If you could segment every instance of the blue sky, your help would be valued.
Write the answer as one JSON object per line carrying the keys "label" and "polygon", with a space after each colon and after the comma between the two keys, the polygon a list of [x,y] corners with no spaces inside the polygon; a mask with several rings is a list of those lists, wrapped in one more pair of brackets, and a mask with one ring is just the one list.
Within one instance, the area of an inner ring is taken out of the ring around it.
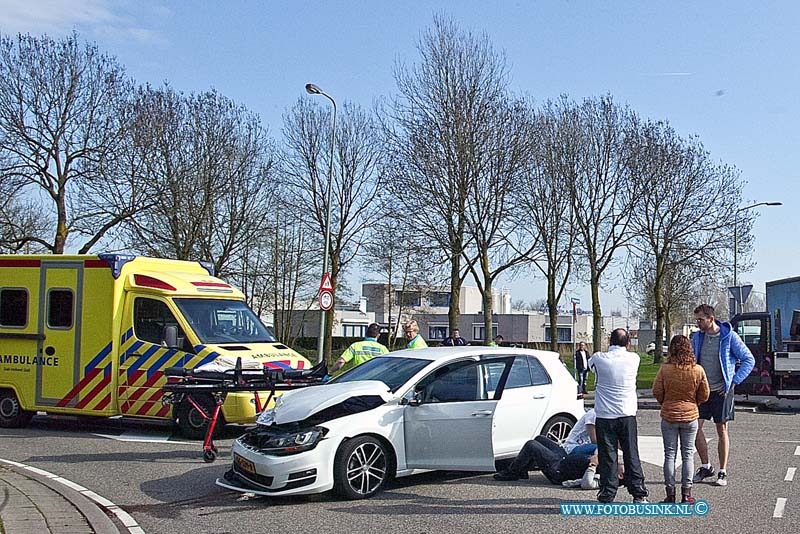
{"label": "blue sky", "polygon": [[[214,88],[260,114],[276,138],[280,135],[282,112],[304,94],[304,83],[314,82],[340,102],[347,100],[367,106],[395,90],[392,72],[396,60],[417,61],[415,43],[436,12],[449,14],[464,27],[486,32],[496,47],[507,54],[513,90],[531,95],[539,101],[565,93],[576,99],[610,93],[645,117],[669,120],[682,135],[697,134],[714,157],[739,168],[748,183],[745,192],[747,201],[780,200],[785,206],[761,209],[756,226],[755,270],[740,277],[762,291],[767,280],[800,275],[798,209],[800,96],[800,35],[795,26],[800,17],[800,2],[707,1],[703,2],[563,1],[518,2],[480,1],[425,2],[335,1],[166,2],[134,0],[0,0],[0,32],[62,35],[74,29],[118,59],[138,82],[156,84],[167,81],[175,88],[189,92]],[[532,283],[529,276],[506,282],[515,299],[533,300],[544,296],[542,283]],[[604,309],[626,309],[616,281],[612,281],[603,298]],[[590,301],[588,291],[579,286],[572,289],[586,307]]]}

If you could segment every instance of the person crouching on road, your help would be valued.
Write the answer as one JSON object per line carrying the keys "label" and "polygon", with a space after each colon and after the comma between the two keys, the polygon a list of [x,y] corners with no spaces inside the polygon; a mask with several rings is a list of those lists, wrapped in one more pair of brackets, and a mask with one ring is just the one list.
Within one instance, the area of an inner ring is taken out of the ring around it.
{"label": "person crouching on road", "polygon": [[380,334],[380,325],[373,323],[368,326],[364,340],[353,343],[344,351],[340,358],[336,361],[331,369],[331,375],[336,376],[345,372],[365,362],[374,357],[388,353],[388,349],[377,341],[377,338]]}
{"label": "person crouching on road", "polygon": [[664,447],[664,472],[666,497],[663,502],[670,503],[675,502],[676,497],[675,478],[675,462],[679,438],[682,458],[681,479],[682,503],[693,503],[692,491],[694,464],[695,442],[698,426],[698,404],[704,403],[709,398],[709,387],[704,369],[695,362],[690,340],[686,336],[676,335],[670,342],[667,360],[658,371],[653,384],[653,394],[661,406],[661,429]]}
{"label": "person crouching on road", "polygon": [[528,479],[528,470],[539,469],[552,484],[560,485],[565,481],[582,478],[586,481],[587,489],[593,489],[597,487],[594,477],[597,460],[597,451],[595,427],[595,410],[590,408],[575,425],[562,446],[546,437],[541,435],[527,442],[509,467],[495,474],[494,479],[502,481]]}
{"label": "person crouching on road", "polygon": [[634,502],[647,502],[647,491],[638,451],[638,436],[636,415],[638,406],[636,391],[636,383],[640,359],[638,354],[628,351],[630,344],[628,333],[625,329],[621,328],[611,332],[609,352],[597,352],[589,359],[589,369],[595,373],[595,396],[596,426],[599,462],[600,488],[597,497],[598,502],[609,503],[614,501],[619,486],[618,469],[618,446],[622,449],[626,482],[626,486]]}
{"label": "person crouching on road", "polygon": [[409,349],[413,349],[426,348],[428,345],[419,333],[419,327],[417,321],[412,319],[408,321],[404,324],[404,333],[408,342],[407,347]]}

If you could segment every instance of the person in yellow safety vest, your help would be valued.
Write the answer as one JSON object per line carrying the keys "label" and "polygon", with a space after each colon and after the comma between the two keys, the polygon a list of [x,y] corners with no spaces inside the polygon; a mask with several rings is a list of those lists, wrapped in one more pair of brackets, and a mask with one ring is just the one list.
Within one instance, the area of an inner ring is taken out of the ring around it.
{"label": "person in yellow safety vest", "polygon": [[416,321],[412,319],[408,321],[404,324],[404,330],[405,336],[408,341],[407,348],[412,349],[426,348],[428,345],[419,333],[419,327]]}
{"label": "person in yellow safety vest", "polygon": [[492,347],[496,347],[501,345],[503,343],[504,339],[502,335],[497,335],[494,339],[494,340],[489,343],[488,346]]}
{"label": "person in yellow safety vest", "polygon": [[380,331],[380,327],[377,323],[373,323],[368,326],[364,340],[356,342],[348,347],[334,364],[330,372],[332,376],[339,375],[369,360],[374,357],[388,353],[388,349],[377,341]]}

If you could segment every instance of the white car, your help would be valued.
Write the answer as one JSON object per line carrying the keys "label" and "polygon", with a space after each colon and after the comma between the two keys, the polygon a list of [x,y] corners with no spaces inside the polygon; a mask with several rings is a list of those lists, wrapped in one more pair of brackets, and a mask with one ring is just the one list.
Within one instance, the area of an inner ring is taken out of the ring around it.
{"label": "white car", "polygon": [[[653,356],[655,352],[655,341],[653,341],[648,344],[646,348],[646,352],[649,356]],[[662,345],[662,355],[666,356],[668,352],[668,346],[666,345]]]}
{"label": "white car", "polygon": [[495,471],[495,460],[515,457],[526,441],[541,433],[561,442],[584,412],[583,401],[577,398],[575,381],[555,352],[499,347],[468,346],[404,350],[373,358],[326,384],[286,392],[278,398],[274,408],[264,411],[259,417],[257,426],[236,440],[232,448],[233,467],[216,484],[235,491],[274,496],[320,493],[333,489],[344,498],[357,499],[374,496],[390,477],[400,477],[429,470]]}

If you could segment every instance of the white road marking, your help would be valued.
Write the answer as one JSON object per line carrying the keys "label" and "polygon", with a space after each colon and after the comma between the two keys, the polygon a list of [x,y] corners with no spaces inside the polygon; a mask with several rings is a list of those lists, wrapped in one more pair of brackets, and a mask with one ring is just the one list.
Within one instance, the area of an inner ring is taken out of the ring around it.
{"label": "white road marking", "polygon": [[789,482],[793,481],[794,475],[795,477],[796,468],[792,467],[791,468],[787,468],[787,472],[784,481],[789,481]]}
{"label": "white road marking", "polygon": [[0,458],[1,462],[38,474],[72,489],[80,493],[115,515],[120,522],[126,527],[131,534],[145,534],[144,530],[141,528],[133,517],[111,501],[80,485],[74,482],[44,470],[31,466],[17,462]]}
{"label": "white road marking", "polygon": [[777,499],[773,514],[773,518],[782,518],[784,511],[787,499],[785,498],[777,498]]}
{"label": "white road marking", "polygon": [[[640,459],[642,461],[659,467],[663,466],[664,460],[664,455],[663,440],[661,436],[644,436],[640,435],[638,438],[638,447]],[[678,447],[675,461],[676,469],[682,465],[682,461],[680,447]],[[710,438],[706,438],[706,442],[710,442]]]}
{"label": "white road marking", "polygon": [[800,443],[800,440],[780,440],[776,442],[779,443]]}
{"label": "white road marking", "polygon": [[798,445],[795,450],[794,455],[799,456],[800,456],[800,445]]}
{"label": "white road marking", "polygon": [[108,439],[124,442],[151,443],[193,444],[197,442],[189,442],[169,439],[171,438],[171,433],[167,432],[151,432],[153,433],[127,431],[118,435],[94,433],[92,435]]}

